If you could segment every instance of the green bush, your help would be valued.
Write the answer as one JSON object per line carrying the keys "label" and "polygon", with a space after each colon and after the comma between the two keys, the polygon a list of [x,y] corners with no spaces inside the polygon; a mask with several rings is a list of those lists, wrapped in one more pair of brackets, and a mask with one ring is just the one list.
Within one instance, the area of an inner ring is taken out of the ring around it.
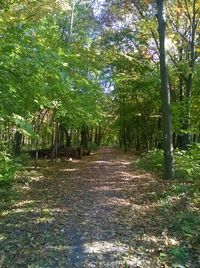
{"label": "green bush", "polygon": [[180,264],[184,264],[187,260],[188,258],[188,254],[187,249],[180,246],[175,246],[171,248],[170,248],[168,253],[169,253],[172,264],[173,262],[173,267],[184,267]]}
{"label": "green bush", "polygon": [[200,145],[189,147],[191,148],[186,151],[175,150],[176,170],[176,176],[179,178],[186,179],[190,178],[194,179],[198,179],[200,176]]}
{"label": "green bush", "polygon": [[90,142],[88,146],[89,150],[92,151],[96,151],[98,149],[98,145],[96,143]]}
{"label": "green bush", "polygon": [[10,182],[14,178],[17,171],[21,170],[22,166],[21,165],[17,160],[12,158],[11,155],[6,152],[0,152],[0,183],[6,183]]}
{"label": "green bush", "polygon": [[[185,179],[196,179],[200,178],[200,145],[198,144],[199,145],[192,146],[187,150],[175,150],[175,156],[176,174],[176,178]],[[156,172],[163,171],[163,151],[159,149],[158,149],[153,150],[148,152],[144,155],[137,161],[137,165],[138,167],[149,171]]]}
{"label": "green bush", "polygon": [[163,151],[159,149],[155,149],[150,151],[145,154],[143,154],[141,158],[137,161],[137,166],[142,169],[149,171],[158,172],[158,171],[162,171],[163,167]]}

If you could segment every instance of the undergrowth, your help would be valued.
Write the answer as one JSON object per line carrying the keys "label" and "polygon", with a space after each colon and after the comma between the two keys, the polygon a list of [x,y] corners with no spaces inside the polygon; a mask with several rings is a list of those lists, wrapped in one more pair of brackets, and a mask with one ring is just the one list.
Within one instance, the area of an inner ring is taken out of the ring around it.
{"label": "undergrowth", "polygon": [[[200,179],[200,144],[197,145],[193,146],[192,146],[187,150],[175,150],[174,154],[175,158],[176,173],[175,176],[178,179],[188,180],[189,179]],[[154,149],[142,155],[142,156],[137,162],[137,166],[142,169],[153,172],[163,172],[163,151],[160,149]]]}
{"label": "undergrowth", "polygon": [[[175,150],[176,174],[175,179],[166,183],[166,186],[164,190],[158,188],[156,193],[157,199],[160,205],[160,209],[159,213],[164,223],[163,228],[167,228],[169,234],[173,237],[179,237],[179,245],[174,245],[173,247],[169,247],[165,252],[161,253],[160,260],[164,263],[170,263],[170,267],[183,267],[180,265],[187,265],[185,267],[191,267],[189,263],[192,258],[196,258],[199,265],[198,257],[200,253],[200,179],[200,145],[190,147],[187,151]],[[162,175],[163,169],[163,151],[158,149],[150,151],[141,157],[137,162],[137,166],[142,169]]]}
{"label": "undergrowth", "polygon": [[8,153],[3,151],[4,152],[0,152],[0,185],[4,184],[8,184],[9,183],[14,179],[17,172],[21,170],[22,170],[22,166],[19,160],[20,159],[14,158],[9,154]]}
{"label": "undergrowth", "polygon": [[163,193],[159,193],[158,189],[158,196],[160,203],[160,209],[159,213],[161,218],[163,218],[163,228],[166,228],[169,236],[177,238],[180,244],[169,247],[164,253],[166,262],[170,263],[171,267],[190,267],[190,261],[196,259],[197,265],[199,264],[198,258],[200,251],[200,210],[199,212],[200,205],[197,201],[197,196],[200,196],[199,188],[196,183],[197,182],[191,183],[172,182],[169,188]]}

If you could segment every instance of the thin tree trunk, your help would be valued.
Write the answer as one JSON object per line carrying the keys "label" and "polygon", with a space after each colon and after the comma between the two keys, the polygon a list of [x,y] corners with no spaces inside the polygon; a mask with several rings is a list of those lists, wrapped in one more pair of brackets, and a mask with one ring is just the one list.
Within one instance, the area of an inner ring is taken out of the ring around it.
{"label": "thin tree trunk", "polygon": [[75,4],[75,0],[73,0],[71,13],[70,24],[69,32],[68,45],[70,45],[72,38],[73,31],[74,17]]}
{"label": "thin tree trunk", "polygon": [[127,143],[126,128],[126,120],[125,115],[126,117],[125,106],[125,97],[123,97],[123,101],[122,106],[123,104],[122,108],[123,106],[123,136],[124,150],[125,154],[127,151]]}
{"label": "thin tree trunk", "polygon": [[72,135],[70,130],[68,128],[65,133],[66,133],[66,147],[70,148],[71,146],[71,141]]}
{"label": "thin tree trunk", "polygon": [[88,127],[84,126],[83,125],[81,132],[81,144],[80,144],[82,149],[84,150],[88,150]]}
{"label": "thin tree trunk", "polygon": [[191,126],[191,98],[193,81],[193,77],[195,61],[195,36],[197,28],[198,23],[197,18],[197,8],[196,3],[197,5],[197,0],[193,0],[192,3],[192,8],[191,25],[191,29],[190,36],[191,40],[189,42],[190,51],[189,58],[189,62],[190,72],[185,82],[186,82],[186,103],[185,101],[186,107],[186,117],[184,120],[183,130],[186,132],[183,135],[184,149],[188,149],[187,148],[191,141],[191,136],[190,132]]}
{"label": "thin tree trunk", "polygon": [[38,163],[38,145],[39,141],[38,143],[38,138],[37,138],[35,146],[35,171],[37,169]]}
{"label": "thin tree trunk", "polygon": [[14,136],[14,154],[15,156],[19,156],[21,152],[22,138],[22,134],[17,130]]}

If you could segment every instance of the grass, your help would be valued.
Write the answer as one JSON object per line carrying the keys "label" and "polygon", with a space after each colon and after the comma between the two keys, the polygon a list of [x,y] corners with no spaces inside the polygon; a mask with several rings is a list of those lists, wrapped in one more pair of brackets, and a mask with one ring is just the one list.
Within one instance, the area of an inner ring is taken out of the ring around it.
{"label": "grass", "polygon": [[[194,258],[198,259],[200,252],[200,145],[192,147],[187,151],[175,151],[176,169],[176,179],[166,182],[164,189],[157,188],[154,198],[159,204],[159,213],[162,223],[162,227],[167,229],[169,235],[172,237],[178,238],[179,244],[170,247],[160,254],[159,258],[161,262],[167,263],[172,267],[190,267],[190,260]],[[162,175],[163,169],[163,154],[162,150],[153,150],[142,156],[137,162],[137,167],[144,170],[152,172],[152,173]]]}

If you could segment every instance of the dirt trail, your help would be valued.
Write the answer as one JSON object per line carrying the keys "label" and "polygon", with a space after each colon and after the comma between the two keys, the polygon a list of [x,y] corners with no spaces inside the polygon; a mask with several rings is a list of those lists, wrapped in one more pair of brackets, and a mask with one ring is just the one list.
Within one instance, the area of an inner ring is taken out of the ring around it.
{"label": "dirt trail", "polygon": [[[0,252],[3,268],[9,268],[13,267],[26,268],[46,267],[51,268],[61,267],[65,268],[100,267],[156,267],[154,255],[151,251],[153,243],[157,244],[146,236],[144,228],[148,227],[150,218],[147,213],[153,208],[154,204],[144,204],[146,184],[154,183],[154,179],[147,174],[142,174],[134,169],[134,156],[126,156],[119,151],[108,148],[103,148],[97,153],[80,161],[67,162],[63,161],[55,163],[45,160],[41,161],[38,172],[30,171],[30,177],[29,182],[17,186],[20,193],[18,200],[4,207],[2,211],[0,230]],[[151,225],[151,231],[156,227]]]}

